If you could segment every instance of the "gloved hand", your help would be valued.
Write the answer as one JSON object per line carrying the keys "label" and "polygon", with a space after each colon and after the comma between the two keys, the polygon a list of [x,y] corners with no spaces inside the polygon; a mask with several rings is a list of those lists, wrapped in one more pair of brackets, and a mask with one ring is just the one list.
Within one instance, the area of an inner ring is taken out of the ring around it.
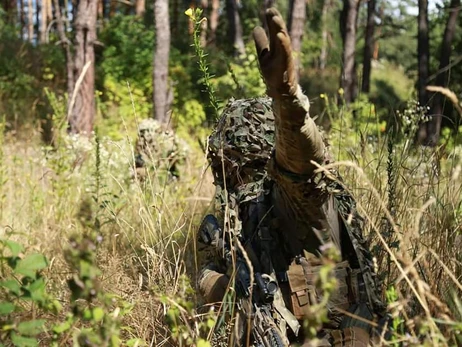
{"label": "gloved hand", "polygon": [[199,280],[199,289],[204,298],[205,298],[206,302],[210,304],[220,302],[222,301],[228,287],[229,283],[229,277],[226,275],[216,271],[213,266],[209,266],[202,270]]}
{"label": "gloved hand", "polygon": [[266,11],[266,15],[269,32],[269,42],[267,35],[262,27],[256,27],[253,32],[254,39],[261,71],[267,87],[267,93],[270,97],[277,98],[295,95],[297,86],[294,62],[292,55],[291,41],[285,24],[280,13],[275,8],[271,8]]}

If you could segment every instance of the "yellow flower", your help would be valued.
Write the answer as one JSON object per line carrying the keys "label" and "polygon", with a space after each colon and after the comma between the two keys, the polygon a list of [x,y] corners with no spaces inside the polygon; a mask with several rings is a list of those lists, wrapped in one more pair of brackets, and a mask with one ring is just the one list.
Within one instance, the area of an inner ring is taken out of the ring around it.
{"label": "yellow flower", "polygon": [[327,96],[324,94],[320,94],[320,98],[323,99]]}
{"label": "yellow flower", "polygon": [[339,95],[343,95],[344,93],[344,89],[342,88],[341,87],[338,91]]}
{"label": "yellow flower", "polygon": [[185,16],[186,14],[189,18],[193,20],[194,19],[193,10],[194,9],[190,8],[185,11]]}

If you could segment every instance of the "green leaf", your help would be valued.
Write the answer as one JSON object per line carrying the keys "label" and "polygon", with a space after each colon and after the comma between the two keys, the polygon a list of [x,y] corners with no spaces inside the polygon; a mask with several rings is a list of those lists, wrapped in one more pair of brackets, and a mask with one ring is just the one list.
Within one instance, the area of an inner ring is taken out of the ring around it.
{"label": "green leaf", "polygon": [[145,346],[145,342],[138,338],[134,338],[127,341],[126,340],[126,345],[129,347],[136,347]]}
{"label": "green leaf", "polygon": [[13,279],[9,280],[3,281],[0,281],[0,286],[5,288],[15,295],[19,296],[21,293],[21,287],[17,281]]}
{"label": "green leaf", "polygon": [[17,328],[18,332],[24,335],[31,336],[33,336],[43,331],[44,329],[45,320],[32,320],[30,321],[20,322]]}
{"label": "green leaf", "polygon": [[7,302],[0,302],[0,315],[6,315],[11,313],[14,312],[15,308],[15,305],[11,303]]}
{"label": "green leaf", "polygon": [[21,274],[28,277],[35,278],[37,271],[47,267],[48,265],[47,259],[41,254],[32,254],[19,261],[14,270],[17,274]]}
{"label": "green leaf", "polygon": [[2,241],[6,247],[9,248],[13,256],[18,256],[23,250],[23,246],[20,244],[16,242],[9,240]]}
{"label": "green leaf", "polygon": [[100,307],[95,307],[92,311],[93,316],[93,320],[97,322],[101,321],[104,317],[104,310]]}
{"label": "green leaf", "polygon": [[38,344],[35,338],[30,338],[21,336],[14,333],[13,333],[11,337],[11,339],[14,345],[18,347],[34,347],[38,346]]}
{"label": "green leaf", "polygon": [[70,329],[71,328],[71,324],[70,321],[66,321],[62,323],[54,326],[53,328],[53,332],[57,334],[60,334]]}
{"label": "green leaf", "polygon": [[29,290],[30,294],[32,300],[39,302],[43,302],[46,298],[46,284],[44,279],[43,278],[39,278],[31,283],[28,287],[27,289]]}
{"label": "green leaf", "polygon": [[199,339],[197,342],[197,347],[211,347],[211,346],[210,342],[203,339]]}

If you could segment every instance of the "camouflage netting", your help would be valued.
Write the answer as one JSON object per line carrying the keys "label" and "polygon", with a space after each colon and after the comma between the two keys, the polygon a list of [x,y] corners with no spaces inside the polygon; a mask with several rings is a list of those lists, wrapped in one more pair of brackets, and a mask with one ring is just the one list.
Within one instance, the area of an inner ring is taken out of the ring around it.
{"label": "camouflage netting", "polygon": [[186,143],[176,136],[173,130],[164,128],[158,121],[152,119],[146,119],[139,122],[138,135],[135,151],[135,160],[137,169],[151,169],[155,172],[167,172],[175,177],[179,177],[178,165],[182,164],[185,160],[189,151]]}
{"label": "camouflage netting", "polygon": [[227,189],[232,189],[246,177],[256,182],[264,172],[264,168],[270,156],[274,143],[274,118],[270,98],[250,99],[238,100],[230,99],[215,130],[209,138],[209,149],[208,154],[215,180],[215,184],[224,187],[223,173],[225,173]]}

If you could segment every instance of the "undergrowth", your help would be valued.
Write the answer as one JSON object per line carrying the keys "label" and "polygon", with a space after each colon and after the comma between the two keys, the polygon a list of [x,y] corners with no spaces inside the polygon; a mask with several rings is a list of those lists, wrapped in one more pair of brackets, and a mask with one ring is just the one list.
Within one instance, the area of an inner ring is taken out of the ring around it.
{"label": "undergrowth", "polygon": [[[90,139],[65,134],[63,127],[57,127],[53,146],[40,146],[37,133],[26,141],[19,141],[1,129],[0,146],[0,345],[31,346],[75,345],[86,346],[210,346],[208,339],[218,318],[213,311],[200,309],[202,302],[196,291],[197,259],[195,245],[195,230],[213,195],[213,188],[204,153],[194,146],[177,177],[169,177],[167,173],[149,169],[142,182],[136,179],[132,139],[128,135],[117,141],[95,135]],[[462,344],[462,257],[460,251],[462,244],[462,148],[456,142],[436,148],[418,148],[413,145],[413,138],[424,111],[412,102],[395,117],[401,121],[397,127],[382,123],[369,101],[362,98],[349,108],[343,107],[323,95],[331,126],[328,136],[336,161],[331,165],[339,168],[347,186],[358,200],[358,207],[368,222],[365,232],[375,256],[377,271],[383,284],[382,295],[393,317],[391,345],[440,346]],[[205,60],[200,63],[214,112],[218,110]],[[55,124],[63,125],[65,101],[53,98]],[[189,142],[204,141],[190,134]],[[200,13],[190,14],[194,20],[200,21]],[[202,60],[206,53],[196,51]]]}

